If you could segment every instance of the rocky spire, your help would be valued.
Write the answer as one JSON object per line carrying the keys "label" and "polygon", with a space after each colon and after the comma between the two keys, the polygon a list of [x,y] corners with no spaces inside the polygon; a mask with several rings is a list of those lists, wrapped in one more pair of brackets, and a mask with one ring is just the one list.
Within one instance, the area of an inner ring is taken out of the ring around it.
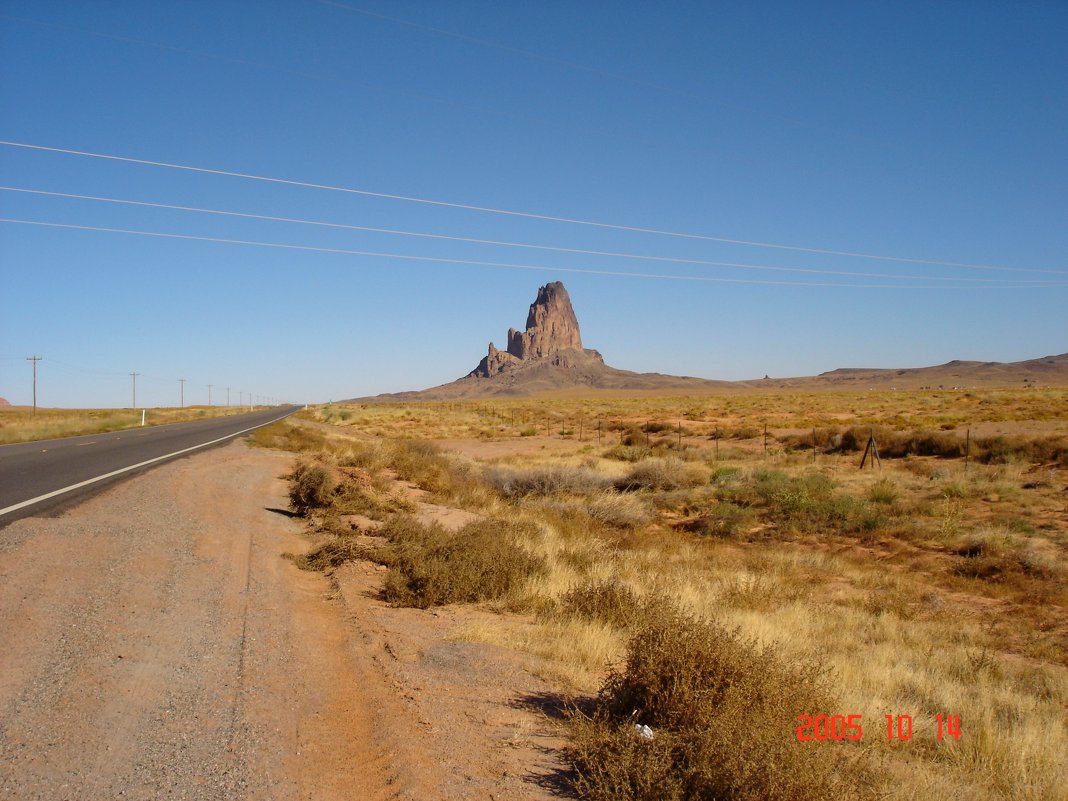
{"label": "rocky spire", "polygon": [[[539,288],[537,299],[530,305],[525,332],[508,329],[507,351],[500,351],[490,342],[488,355],[470,375],[487,377],[501,372],[520,363],[552,357],[563,351],[583,351],[578,321],[566,289],[559,280]],[[559,357],[555,360],[563,367],[568,360]]]}
{"label": "rocky spire", "polygon": [[508,352],[521,360],[541,358],[564,349],[582,349],[579,325],[566,289],[562,283],[558,281],[542,286],[534,303],[530,305],[525,331],[520,333],[511,328],[508,333]]}

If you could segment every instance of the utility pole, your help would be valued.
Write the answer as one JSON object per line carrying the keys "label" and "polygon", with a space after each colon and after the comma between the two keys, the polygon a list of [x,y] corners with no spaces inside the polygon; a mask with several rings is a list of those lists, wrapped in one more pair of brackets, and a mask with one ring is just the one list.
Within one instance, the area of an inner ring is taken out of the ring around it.
{"label": "utility pole", "polygon": [[180,387],[180,408],[184,408],[184,384],[187,380],[183,378],[179,379]]}
{"label": "utility pole", "polygon": [[227,396],[227,400],[226,404],[228,408],[230,405],[230,392],[231,388],[229,386],[226,388]]}
{"label": "utility pole", "polygon": [[27,358],[26,360],[33,362],[33,414],[35,417],[37,405],[36,387],[37,381],[37,362],[41,361],[44,358],[33,354],[33,356]]}
{"label": "utility pole", "polygon": [[208,402],[209,408],[212,404],[212,390],[213,386],[214,385],[211,384],[207,385],[208,391]]}
{"label": "utility pole", "polygon": [[132,408],[136,409],[137,406],[136,401],[136,379],[139,373],[135,372],[131,372],[130,374],[132,378]]}

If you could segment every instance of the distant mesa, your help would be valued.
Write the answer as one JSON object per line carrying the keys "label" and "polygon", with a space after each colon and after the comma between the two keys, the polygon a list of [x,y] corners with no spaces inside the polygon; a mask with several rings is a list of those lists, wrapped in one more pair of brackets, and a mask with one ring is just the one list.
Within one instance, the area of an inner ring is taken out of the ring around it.
{"label": "distant mesa", "polygon": [[4,398],[0,397],[0,408],[12,407],[11,406],[12,404],[7,400]]}

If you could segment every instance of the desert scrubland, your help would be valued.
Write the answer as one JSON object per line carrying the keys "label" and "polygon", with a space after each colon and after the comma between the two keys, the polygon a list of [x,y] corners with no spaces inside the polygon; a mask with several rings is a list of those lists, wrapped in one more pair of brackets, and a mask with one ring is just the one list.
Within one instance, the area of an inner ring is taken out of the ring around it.
{"label": "desert scrubland", "polygon": [[[534,655],[539,676],[558,686],[570,789],[587,798],[877,798],[1068,799],[1068,389],[1025,389],[792,393],[760,392],[654,398],[612,395],[416,404],[339,404],[316,407],[255,434],[255,443],[295,451],[290,481],[292,509],[304,516],[315,547],[297,563],[329,572],[349,560],[367,560],[385,566],[382,595],[396,606],[468,605],[482,613],[456,636]],[[416,515],[415,500],[464,513],[451,526]],[[881,461],[859,466],[871,437]]]}

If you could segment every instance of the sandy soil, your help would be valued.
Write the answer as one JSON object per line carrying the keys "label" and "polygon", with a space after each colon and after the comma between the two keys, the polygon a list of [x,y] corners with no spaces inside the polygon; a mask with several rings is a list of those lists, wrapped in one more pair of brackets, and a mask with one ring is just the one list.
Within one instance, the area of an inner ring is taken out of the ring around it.
{"label": "sandy soil", "polygon": [[347,566],[332,578],[299,570],[281,554],[309,548],[300,523],[283,513],[289,455],[250,448],[239,442],[166,465],[129,480],[52,519],[27,518],[0,530],[0,799],[468,799],[539,799],[557,797],[559,738],[546,711],[555,700],[522,657],[489,646],[453,641],[454,632],[485,612],[459,607],[430,612],[389,608],[377,598],[383,573],[368,563]]}

